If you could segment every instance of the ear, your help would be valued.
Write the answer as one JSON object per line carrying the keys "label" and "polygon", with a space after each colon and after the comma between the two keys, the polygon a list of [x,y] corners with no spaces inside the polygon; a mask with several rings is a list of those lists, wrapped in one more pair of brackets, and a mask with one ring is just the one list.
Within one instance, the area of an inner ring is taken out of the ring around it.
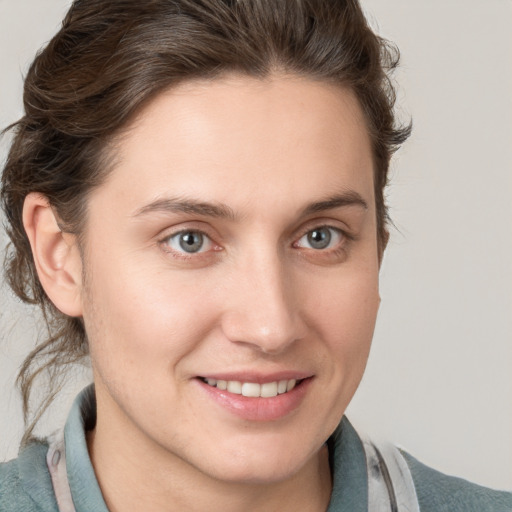
{"label": "ear", "polygon": [[40,282],[52,303],[63,313],[69,316],[77,317],[82,315],[81,293],[82,283],[82,263],[80,253],[75,235],[62,232],[48,200],[44,195],[34,192],[27,195],[24,202],[23,215],[23,223],[31,246],[33,257]]}

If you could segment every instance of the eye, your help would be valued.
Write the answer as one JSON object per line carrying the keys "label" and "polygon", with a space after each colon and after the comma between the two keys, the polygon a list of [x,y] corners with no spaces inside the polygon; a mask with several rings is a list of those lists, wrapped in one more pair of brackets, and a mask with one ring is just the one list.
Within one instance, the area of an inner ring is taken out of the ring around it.
{"label": "eye", "polygon": [[170,236],[165,240],[165,244],[172,250],[176,252],[191,254],[204,252],[210,250],[213,244],[210,238],[200,231],[189,230],[176,233]]}
{"label": "eye", "polygon": [[339,230],[335,228],[326,226],[320,226],[309,231],[298,240],[294,245],[297,247],[308,248],[318,250],[330,249],[339,245],[343,238],[343,233]]}

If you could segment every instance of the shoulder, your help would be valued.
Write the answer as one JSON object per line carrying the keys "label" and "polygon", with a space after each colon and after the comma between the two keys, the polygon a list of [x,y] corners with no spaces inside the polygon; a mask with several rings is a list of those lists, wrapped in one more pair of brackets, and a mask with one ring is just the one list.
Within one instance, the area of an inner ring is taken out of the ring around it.
{"label": "shoulder", "polygon": [[46,444],[39,442],[34,442],[22,450],[18,458],[5,463],[0,463],[0,512],[57,512],[57,508],[50,477],[46,465],[46,453],[48,448]]}
{"label": "shoulder", "polygon": [[416,491],[421,512],[512,512],[512,492],[493,490],[467,481],[463,479],[446,475],[423,464],[407,453],[402,453],[410,469]]}

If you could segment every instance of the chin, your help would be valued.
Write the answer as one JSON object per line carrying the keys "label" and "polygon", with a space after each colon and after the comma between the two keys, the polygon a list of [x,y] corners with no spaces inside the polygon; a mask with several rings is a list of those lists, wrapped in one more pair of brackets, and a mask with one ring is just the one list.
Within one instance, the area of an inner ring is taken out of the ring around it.
{"label": "chin", "polygon": [[307,443],[303,440],[298,440],[294,443],[290,443],[291,436],[284,440],[278,436],[272,440],[267,437],[256,439],[239,439],[234,443],[228,446],[222,444],[218,445],[214,453],[210,453],[208,458],[204,457],[198,462],[203,473],[209,474],[213,478],[227,482],[243,484],[268,484],[277,483],[291,478],[311,462],[314,462],[316,454],[320,453],[323,443],[313,446],[308,450],[304,450]]}
{"label": "chin", "polygon": [[305,461],[295,462],[295,464],[283,459],[263,460],[260,456],[253,460],[249,460],[245,459],[233,460],[220,467],[217,466],[209,468],[208,474],[216,479],[233,484],[260,485],[267,485],[280,482],[292,478],[305,465]]}

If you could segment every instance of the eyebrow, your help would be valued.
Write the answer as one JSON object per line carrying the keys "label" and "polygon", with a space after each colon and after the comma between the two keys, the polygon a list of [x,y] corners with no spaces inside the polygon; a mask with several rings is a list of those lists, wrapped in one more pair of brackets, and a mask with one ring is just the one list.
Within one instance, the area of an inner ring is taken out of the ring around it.
{"label": "eyebrow", "polygon": [[336,194],[320,201],[312,203],[305,208],[302,213],[302,216],[307,216],[316,213],[347,206],[357,206],[366,210],[368,210],[368,204],[362,197],[360,194],[354,191],[348,191],[340,194]]}
{"label": "eyebrow", "polygon": [[[219,204],[179,198],[165,198],[156,200],[136,211],[133,217],[137,217],[152,213],[183,213],[208,217],[228,219],[234,222],[238,217],[234,211],[227,205],[220,203]],[[347,191],[310,204],[302,211],[300,216],[302,217],[341,207],[356,206],[368,210],[368,203],[362,198],[360,194],[354,191]]]}
{"label": "eyebrow", "polygon": [[230,220],[235,220],[236,216],[233,210],[228,205],[203,202],[194,200],[175,198],[165,198],[156,200],[136,211],[133,217],[138,217],[150,213],[183,213],[218,218],[224,218]]}

